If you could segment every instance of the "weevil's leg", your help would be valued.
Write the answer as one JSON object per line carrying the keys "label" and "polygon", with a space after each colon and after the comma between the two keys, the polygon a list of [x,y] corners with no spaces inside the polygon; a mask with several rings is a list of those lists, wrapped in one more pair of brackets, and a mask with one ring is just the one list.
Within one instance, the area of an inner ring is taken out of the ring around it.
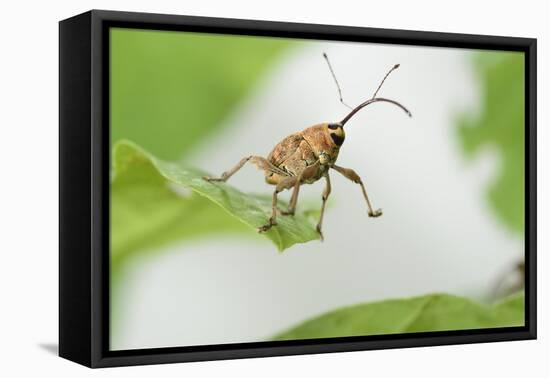
{"label": "weevil's leg", "polygon": [[371,217],[378,217],[382,215],[382,210],[380,209],[374,210],[369,199],[364,185],[361,179],[357,173],[353,169],[345,168],[334,165],[333,168],[334,169],[350,180],[360,185],[362,190],[363,195],[367,203],[368,209],[368,215]]}
{"label": "weevil's leg", "polygon": [[319,168],[319,163],[317,162],[312,165],[307,167],[301,172],[296,181],[294,185],[294,189],[290,201],[288,211],[281,211],[281,215],[294,215],[297,203],[298,196],[300,187],[304,180],[306,180],[316,175]]}
{"label": "weevil's leg", "polygon": [[286,189],[288,189],[294,186],[297,180],[297,177],[286,177],[278,183],[274,191],[272,199],[272,214],[269,220],[269,223],[258,228],[258,232],[265,232],[269,230],[273,226],[277,224],[276,220],[277,212],[277,202],[278,198],[277,197],[280,192]]}
{"label": "weevil's leg", "polygon": [[239,163],[230,170],[223,172],[221,176],[219,177],[213,177],[205,176],[202,178],[208,181],[220,181],[224,182],[228,180],[228,179],[245,165],[251,158],[251,155],[240,160]]}
{"label": "weevil's leg", "polygon": [[272,226],[277,225],[276,219],[277,211],[277,196],[279,192],[280,192],[278,187],[274,190],[273,194],[272,203],[272,214],[270,218],[269,219],[269,223],[266,224],[258,228],[258,232],[262,233],[268,231]]}
{"label": "weevil's leg", "polygon": [[249,156],[240,160],[239,163],[230,170],[225,172],[219,177],[214,177],[204,176],[203,179],[210,181],[220,181],[225,182],[233,175],[243,167],[249,161],[254,164],[259,168],[263,170],[280,174],[287,174],[272,164],[266,159],[262,157],[258,156]]}
{"label": "weevil's leg", "polygon": [[318,233],[320,234],[321,240],[323,240],[322,227],[323,218],[325,209],[326,202],[331,192],[331,184],[329,174],[327,171],[324,177],[325,177],[326,181],[326,185],[323,192],[322,199],[322,204],[320,216],[318,223],[316,228]]}
{"label": "weevil's leg", "polygon": [[281,214],[286,216],[287,215],[294,215],[298,197],[299,191],[301,184],[302,175],[301,175],[296,178],[293,191],[291,197],[289,204],[288,210],[286,211],[281,211]]}

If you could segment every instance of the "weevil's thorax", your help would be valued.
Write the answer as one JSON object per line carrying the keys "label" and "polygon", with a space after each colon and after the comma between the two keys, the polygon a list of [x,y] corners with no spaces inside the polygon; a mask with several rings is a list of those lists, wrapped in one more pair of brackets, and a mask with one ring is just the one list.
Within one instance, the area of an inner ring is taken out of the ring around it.
{"label": "weevil's thorax", "polygon": [[323,123],[308,128],[302,131],[302,135],[311,147],[315,155],[320,161],[321,165],[331,166],[336,162],[340,148],[345,140],[345,133],[341,124],[335,123]]}

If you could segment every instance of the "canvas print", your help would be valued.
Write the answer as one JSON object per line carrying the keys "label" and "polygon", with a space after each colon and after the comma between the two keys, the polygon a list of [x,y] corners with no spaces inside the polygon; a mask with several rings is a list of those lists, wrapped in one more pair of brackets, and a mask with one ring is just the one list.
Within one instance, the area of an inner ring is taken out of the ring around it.
{"label": "canvas print", "polygon": [[109,268],[109,349],[113,351],[153,348],[388,335],[524,326],[525,180],[525,58],[522,52],[465,49],[153,30],[112,27],[109,31],[110,233]]}

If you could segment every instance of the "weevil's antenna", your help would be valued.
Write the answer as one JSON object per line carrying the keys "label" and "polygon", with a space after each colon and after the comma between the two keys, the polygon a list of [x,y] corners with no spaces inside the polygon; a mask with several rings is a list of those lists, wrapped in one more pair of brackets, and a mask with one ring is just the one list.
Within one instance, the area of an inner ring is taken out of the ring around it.
{"label": "weevil's antenna", "polygon": [[339,95],[340,102],[344,105],[350,109],[354,109],[352,107],[347,104],[343,101],[341,89],[337,80],[336,76],[328,58],[327,54],[324,52],[323,51],[323,56],[325,59],[328,65],[329,69],[336,84]]}
{"label": "weevil's antenna", "polygon": [[410,117],[412,117],[412,115],[410,111],[402,105],[396,101],[389,99],[383,98],[377,97],[379,98],[372,98],[366,101],[359,105],[350,112],[340,123],[343,126],[350,119],[360,110],[366,106],[376,102],[386,102],[391,103],[399,107]]}
{"label": "weevil's antenna", "polygon": [[360,110],[366,106],[375,102],[386,102],[391,103],[399,107],[410,117],[413,117],[410,111],[402,105],[396,101],[389,99],[381,98],[377,98],[376,96],[383,84],[387,78],[395,69],[399,68],[400,64],[397,64],[392,67],[384,77],[378,87],[371,99],[367,100],[353,109],[344,119],[340,122],[342,126],[350,119]]}
{"label": "weevil's antenna", "polygon": [[374,93],[374,96],[373,94],[372,99],[374,99],[381,88],[383,84],[387,78],[392,72],[398,68],[399,68],[400,64],[395,64],[387,73],[382,80],[378,87]]}

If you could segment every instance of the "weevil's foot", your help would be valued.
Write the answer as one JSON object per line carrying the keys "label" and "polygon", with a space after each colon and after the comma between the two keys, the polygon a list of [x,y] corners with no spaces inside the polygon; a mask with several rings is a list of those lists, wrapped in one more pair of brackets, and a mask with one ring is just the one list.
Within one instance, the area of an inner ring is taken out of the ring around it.
{"label": "weevil's foot", "polygon": [[382,209],[378,209],[373,212],[370,212],[370,210],[368,214],[369,216],[370,217],[378,217],[382,215],[383,214]]}
{"label": "weevil's foot", "polygon": [[258,232],[260,233],[264,233],[271,229],[273,225],[274,224],[269,223],[269,224],[264,225],[258,228]]}
{"label": "weevil's foot", "polygon": [[221,177],[216,177],[205,176],[201,177],[206,181],[211,182],[221,182],[225,181],[225,178]]}
{"label": "weevil's foot", "polygon": [[281,211],[283,210],[280,211],[281,215],[286,216],[294,216],[295,212],[294,210],[290,211]]}
{"label": "weevil's foot", "polygon": [[324,241],[324,237],[322,232],[321,229],[320,225],[317,225],[316,229],[320,237],[320,240],[323,241]]}
{"label": "weevil's foot", "polygon": [[277,225],[277,222],[271,218],[270,217],[269,223],[258,228],[258,232],[261,233],[267,232],[268,230],[272,228],[272,226]]}

